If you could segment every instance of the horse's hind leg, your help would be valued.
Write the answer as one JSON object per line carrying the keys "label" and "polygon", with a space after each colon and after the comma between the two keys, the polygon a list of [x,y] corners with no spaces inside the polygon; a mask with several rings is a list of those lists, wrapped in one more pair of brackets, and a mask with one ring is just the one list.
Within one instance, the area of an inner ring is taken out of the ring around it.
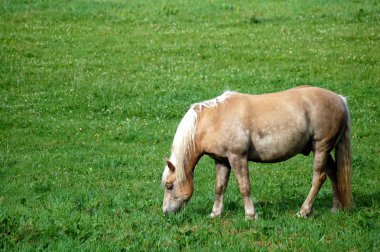
{"label": "horse's hind leg", "polygon": [[314,156],[313,172],[312,185],[311,189],[298,214],[298,216],[302,217],[306,217],[310,214],[316,197],[321,187],[325,181],[326,179],[326,167],[329,153],[325,152],[321,152],[315,151]]}
{"label": "horse's hind leg", "polygon": [[333,205],[332,212],[334,212],[338,210],[341,206],[341,203],[339,195],[337,179],[337,168],[336,163],[333,159],[331,155],[331,154],[328,155],[327,168],[327,173],[330,179],[331,179],[333,190]]}
{"label": "horse's hind leg", "polygon": [[245,209],[245,213],[246,219],[256,219],[257,217],[254,207],[250,192],[250,182],[249,177],[248,162],[246,158],[240,156],[234,155],[232,155],[232,156],[228,158],[231,166],[233,168],[236,175],[240,190],[244,200]]}
{"label": "horse's hind leg", "polygon": [[225,190],[226,190],[230,174],[231,166],[230,168],[228,164],[221,163],[217,161],[216,162],[216,171],[217,175],[216,180],[215,199],[212,211],[210,216],[212,217],[216,217],[221,215],[223,211],[223,201]]}

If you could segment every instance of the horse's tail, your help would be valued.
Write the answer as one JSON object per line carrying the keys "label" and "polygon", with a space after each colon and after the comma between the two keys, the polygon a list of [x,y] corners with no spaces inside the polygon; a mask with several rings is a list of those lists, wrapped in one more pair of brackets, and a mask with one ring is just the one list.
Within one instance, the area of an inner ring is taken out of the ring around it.
{"label": "horse's tail", "polygon": [[337,182],[338,192],[340,199],[342,208],[348,209],[353,207],[353,203],[351,186],[352,180],[352,157],[351,134],[351,122],[349,113],[348,106],[344,97],[341,97],[343,101],[345,106],[346,120],[346,126],[344,131],[336,147],[335,152],[335,158],[337,166]]}

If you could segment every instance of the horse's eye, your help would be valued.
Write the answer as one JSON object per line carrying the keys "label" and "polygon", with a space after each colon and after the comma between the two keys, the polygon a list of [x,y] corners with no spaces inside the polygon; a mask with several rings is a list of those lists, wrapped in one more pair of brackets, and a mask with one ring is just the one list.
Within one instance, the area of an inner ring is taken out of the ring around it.
{"label": "horse's eye", "polygon": [[172,189],[173,191],[174,185],[173,184],[169,184],[165,187],[167,187],[167,189],[171,191]]}

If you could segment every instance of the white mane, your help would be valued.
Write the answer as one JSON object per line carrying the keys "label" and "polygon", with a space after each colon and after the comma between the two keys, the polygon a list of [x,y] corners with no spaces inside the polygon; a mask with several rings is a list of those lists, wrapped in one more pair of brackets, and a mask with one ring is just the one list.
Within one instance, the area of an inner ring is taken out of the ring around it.
{"label": "white mane", "polygon": [[[176,181],[179,183],[186,180],[185,167],[190,150],[194,147],[194,142],[196,129],[196,125],[198,118],[198,114],[202,109],[203,107],[210,108],[214,108],[218,105],[226,101],[231,95],[236,94],[236,92],[226,91],[221,95],[213,99],[193,104],[184,116],[178,126],[175,134],[172,146],[172,153],[170,158],[170,162],[174,165],[176,169],[175,173],[176,177]],[[169,167],[165,167],[162,180],[165,182],[169,171]]]}

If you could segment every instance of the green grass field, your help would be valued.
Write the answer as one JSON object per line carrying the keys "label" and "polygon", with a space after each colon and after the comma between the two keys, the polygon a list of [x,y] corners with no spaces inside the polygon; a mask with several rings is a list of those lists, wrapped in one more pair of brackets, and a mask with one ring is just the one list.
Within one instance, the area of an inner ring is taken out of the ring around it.
{"label": "green grass field", "polygon": [[[30,251],[47,249],[51,251],[221,250],[226,251],[284,250],[295,251],[380,251],[380,3],[376,1],[332,1],[327,0],[307,1],[249,1],[183,0],[99,1],[0,0],[0,250]],[[165,217],[162,212],[163,189],[160,185],[165,156],[169,156],[172,139],[179,121],[192,103],[215,97],[227,89],[249,93],[273,92],[304,84],[326,88],[348,97],[353,126],[353,192],[356,208],[350,212],[331,213],[332,199],[331,182],[327,181],[317,197],[314,214],[308,219],[299,219],[295,215],[310,189],[313,157],[298,156],[286,162],[268,165],[251,163],[250,168],[253,201],[260,217],[256,222],[245,221],[243,203],[233,174],[225,198],[225,213],[221,219],[209,219],[214,197],[215,170],[212,159],[204,157],[198,165],[195,174],[195,192],[189,206],[179,214]]]}

